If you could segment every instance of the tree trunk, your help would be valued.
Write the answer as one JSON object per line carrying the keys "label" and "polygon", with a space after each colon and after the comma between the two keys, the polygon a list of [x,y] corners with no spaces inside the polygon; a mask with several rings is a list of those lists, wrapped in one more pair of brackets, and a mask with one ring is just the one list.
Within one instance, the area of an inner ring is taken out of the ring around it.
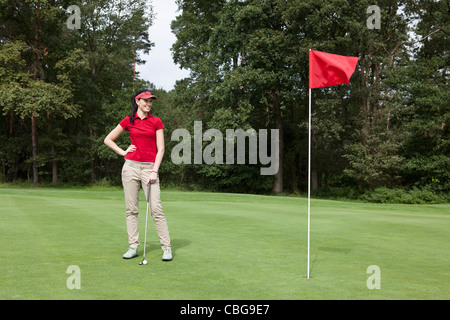
{"label": "tree trunk", "polygon": [[[133,71],[133,82],[132,89],[133,95],[135,92],[135,88],[136,72],[136,56],[137,52],[136,49],[136,45],[134,48],[134,54]],[[136,42],[136,39],[135,40]]]}
{"label": "tree trunk", "polygon": [[9,137],[12,137],[13,135],[13,130],[14,118],[14,114],[12,110],[10,113],[9,128]]}
{"label": "tree trunk", "polygon": [[278,149],[279,153],[279,167],[278,171],[275,175],[275,180],[273,184],[272,192],[276,194],[283,192],[283,128],[281,114],[281,110],[280,91],[276,90],[273,96],[273,102],[275,121],[275,127],[279,132],[279,145]]}
{"label": "tree trunk", "polygon": [[[58,182],[58,169],[57,162],[58,161],[54,160],[52,162],[52,182],[53,184],[57,184]],[[52,156],[55,157],[56,155],[55,149],[53,145],[51,147]]]}
{"label": "tree trunk", "polygon": [[[38,54],[39,46],[39,20],[40,18],[39,13],[40,7],[40,3],[38,0],[36,6],[36,11],[34,29],[34,41],[35,39],[34,48],[33,75],[33,80],[36,81],[38,73],[39,53]],[[33,182],[36,186],[39,183],[38,168],[36,161],[36,158],[38,154],[37,136],[35,115],[33,112],[31,116],[32,136],[32,145],[33,167]]]}
{"label": "tree trunk", "polygon": [[311,171],[311,190],[317,190],[319,185],[318,177],[318,173],[317,170],[313,169]]}
{"label": "tree trunk", "polygon": [[33,162],[33,182],[36,186],[39,183],[38,168],[35,158],[37,157],[38,153],[37,139],[36,126],[36,121],[34,113],[33,113],[31,117],[32,135],[32,155],[34,159]]}
{"label": "tree trunk", "polygon": [[[94,184],[96,182],[97,178],[96,172],[95,169],[95,155],[94,152],[90,163],[91,171],[91,180]],[[90,132],[91,141],[93,141],[93,139],[95,135],[94,131],[91,127]],[[91,147],[92,148],[93,148],[92,144]]]}

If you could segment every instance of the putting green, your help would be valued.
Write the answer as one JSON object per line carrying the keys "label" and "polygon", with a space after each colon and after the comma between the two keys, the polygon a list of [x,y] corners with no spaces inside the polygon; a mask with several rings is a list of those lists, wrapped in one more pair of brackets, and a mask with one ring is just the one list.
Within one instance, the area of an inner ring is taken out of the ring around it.
{"label": "putting green", "polygon": [[[149,222],[147,254],[148,266],[137,265],[142,260],[143,243],[137,259],[123,260],[122,255],[128,247],[125,225],[123,191],[119,189],[85,188],[81,189],[29,188],[12,188],[2,184],[0,188],[0,299],[214,299],[450,299],[449,281],[450,205],[385,205],[356,202],[311,200],[311,279],[306,279],[307,245],[307,202],[305,198],[173,191],[162,191],[162,200],[172,240],[174,261],[161,262],[162,253],[153,223]],[[140,239],[144,239],[145,207],[144,195],[141,191]],[[381,289],[369,289],[367,285],[375,275]],[[367,273],[368,267],[373,265],[379,268],[380,274]],[[69,266],[76,266],[80,273],[67,273]],[[80,283],[80,289],[69,289],[68,284]]]}

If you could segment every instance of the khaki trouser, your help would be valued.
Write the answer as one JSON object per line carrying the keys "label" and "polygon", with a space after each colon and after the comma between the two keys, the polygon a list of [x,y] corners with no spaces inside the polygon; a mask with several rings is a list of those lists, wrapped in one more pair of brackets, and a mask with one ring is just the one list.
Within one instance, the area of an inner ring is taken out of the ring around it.
{"label": "khaki trouser", "polygon": [[[139,192],[141,186],[145,191],[145,197],[147,197],[147,188],[146,183],[148,182],[151,171],[153,167],[153,163],[143,163],[126,160],[122,169],[122,182],[124,190],[126,207],[126,221],[129,243],[130,247],[137,248],[139,244],[138,212],[139,204]],[[156,182],[151,184],[150,193],[150,199],[151,215],[155,224],[156,230],[160,240],[162,250],[169,248],[171,248],[169,232],[165,216],[161,206],[160,193],[159,176]]]}

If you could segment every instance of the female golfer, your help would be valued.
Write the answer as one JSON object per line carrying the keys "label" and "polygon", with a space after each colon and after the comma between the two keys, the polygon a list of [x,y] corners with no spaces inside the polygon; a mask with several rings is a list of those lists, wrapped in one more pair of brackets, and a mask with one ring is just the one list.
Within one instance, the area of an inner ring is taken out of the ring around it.
{"label": "female golfer", "polygon": [[[132,109],[131,115],[124,118],[107,136],[104,140],[105,144],[119,155],[124,156],[125,160],[122,170],[122,182],[125,196],[126,212],[126,221],[129,245],[128,251],[123,255],[123,259],[131,259],[138,255],[139,238],[138,219],[138,201],[140,186],[145,190],[149,183],[151,184],[150,200],[151,206],[151,213],[160,241],[163,252],[162,260],[167,261],[172,260],[171,246],[167,223],[161,205],[158,172],[164,153],[163,123],[160,119],[151,115],[152,100],[158,99],[147,90],[142,90],[131,97]],[[125,130],[129,133],[131,144],[125,151],[114,142]]]}

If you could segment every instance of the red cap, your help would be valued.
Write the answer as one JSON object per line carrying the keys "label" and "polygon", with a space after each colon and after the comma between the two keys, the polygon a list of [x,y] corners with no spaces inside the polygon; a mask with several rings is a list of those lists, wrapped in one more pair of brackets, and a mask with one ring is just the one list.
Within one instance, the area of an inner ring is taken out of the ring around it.
{"label": "red cap", "polygon": [[135,97],[135,101],[137,101],[139,99],[146,99],[150,98],[155,100],[158,98],[154,95],[152,95],[149,91],[145,91],[141,93]]}

